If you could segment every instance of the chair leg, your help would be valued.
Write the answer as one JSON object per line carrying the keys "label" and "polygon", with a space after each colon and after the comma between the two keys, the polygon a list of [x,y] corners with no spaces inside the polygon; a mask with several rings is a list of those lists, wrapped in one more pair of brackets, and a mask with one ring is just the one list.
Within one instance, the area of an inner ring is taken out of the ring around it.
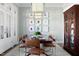
{"label": "chair leg", "polygon": [[53,46],[51,49],[52,49],[52,54],[54,54],[53,50]]}
{"label": "chair leg", "polygon": [[25,57],[26,55],[27,50],[25,46]]}
{"label": "chair leg", "polygon": [[30,52],[27,56],[31,55]]}
{"label": "chair leg", "polygon": [[44,55],[49,56],[49,55],[44,52],[43,53]]}
{"label": "chair leg", "polygon": [[56,46],[55,48],[55,56],[56,54]]}
{"label": "chair leg", "polygon": [[25,57],[26,55],[26,47],[25,49],[24,53],[25,51]]}
{"label": "chair leg", "polygon": [[28,51],[27,53],[27,48],[25,46],[25,56],[27,56],[26,53],[30,54],[29,53]]}

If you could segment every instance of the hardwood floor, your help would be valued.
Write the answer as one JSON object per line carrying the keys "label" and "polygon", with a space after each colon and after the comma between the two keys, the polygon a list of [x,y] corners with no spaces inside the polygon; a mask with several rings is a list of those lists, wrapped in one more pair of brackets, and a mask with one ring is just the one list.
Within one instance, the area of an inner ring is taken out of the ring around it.
{"label": "hardwood floor", "polygon": [[[57,49],[53,48],[53,53],[51,55],[51,51],[47,52],[47,54],[49,54],[51,56],[72,56],[67,52],[61,47],[60,47],[57,43],[56,48]],[[19,49],[19,46],[16,46],[16,47],[12,49],[7,53],[3,56],[25,56],[25,51],[24,50],[26,49],[22,48]],[[35,55],[30,55],[33,56],[37,56]],[[46,55],[42,55],[40,56],[44,56]]]}

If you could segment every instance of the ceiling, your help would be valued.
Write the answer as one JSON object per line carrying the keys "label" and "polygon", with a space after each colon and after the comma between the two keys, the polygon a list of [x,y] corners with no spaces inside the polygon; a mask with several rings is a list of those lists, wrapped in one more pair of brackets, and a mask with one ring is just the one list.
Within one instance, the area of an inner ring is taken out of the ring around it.
{"label": "ceiling", "polygon": [[[44,7],[48,8],[49,7],[53,8],[54,7],[62,7],[64,12],[66,10],[74,4],[72,3],[43,3],[44,5]],[[18,7],[32,7],[32,3],[13,3]]]}
{"label": "ceiling", "polygon": [[[44,6],[47,7],[64,7],[62,8],[69,6],[67,5],[71,5],[71,3],[44,3]],[[31,7],[32,4],[30,3],[15,3],[16,6],[21,7]]]}
{"label": "ceiling", "polygon": [[13,3],[18,7],[31,7],[31,3]]}

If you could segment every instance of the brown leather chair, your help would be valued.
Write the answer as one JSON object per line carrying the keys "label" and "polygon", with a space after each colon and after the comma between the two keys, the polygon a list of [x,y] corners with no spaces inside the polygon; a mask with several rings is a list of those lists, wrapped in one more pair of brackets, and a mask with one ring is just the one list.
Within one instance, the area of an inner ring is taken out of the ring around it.
{"label": "brown leather chair", "polygon": [[20,49],[23,48],[25,53],[26,56],[26,53],[28,53],[26,50],[25,40],[29,39],[28,38],[28,36],[26,35],[22,36],[20,36],[19,41],[19,45],[20,43],[19,47]]}
{"label": "brown leather chair", "polygon": [[25,41],[25,45],[31,47],[35,47],[40,48],[40,42],[37,38],[37,40],[33,40],[30,39],[26,40]]}
{"label": "brown leather chair", "polygon": [[40,48],[40,43],[39,39],[34,39],[36,40],[26,40],[25,42],[26,46],[28,46],[32,48],[29,50],[29,54],[26,56],[32,55],[30,54],[37,55],[43,54],[47,55],[44,50]]}
{"label": "brown leather chair", "polygon": [[[56,49],[56,45],[54,44],[55,40],[50,34],[48,40],[48,41],[45,41],[44,46],[46,48],[51,47],[49,48],[52,48],[47,51],[52,50],[52,54],[53,52],[53,48],[55,47]],[[50,39],[51,40],[49,40],[49,39]],[[56,53],[56,52],[55,51],[55,53]]]}
{"label": "brown leather chair", "polygon": [[27,38],[29,36],[26,35],[22,35],[24,36],[20,36],[18,37],[19,41],[20,41]]}
{"label": "brown leather chair", "polygon": [[50,40],[55,41],[55,39],[51,36],[53,35],[49,35],[48,37]]}

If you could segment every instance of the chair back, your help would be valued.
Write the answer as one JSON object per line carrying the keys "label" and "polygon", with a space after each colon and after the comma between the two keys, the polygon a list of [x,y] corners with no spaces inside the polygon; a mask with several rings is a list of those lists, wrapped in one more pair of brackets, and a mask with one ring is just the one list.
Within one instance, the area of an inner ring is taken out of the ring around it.
{"label": "chair back", "polygon": [[23,35],[23,39],[25,39],[29,37],[27,35]]}
{"label": "chair back", "polygon": [[37,41],[36,39],[34,40],[25,40],[25,45],[29,47],[36,47],[40,48],[40,42],[37,38]]}
{"label": "chair back", "polygon": [[28,36],[26,35],[21,36],[19,38],[19,42],[24,43],[25,43],[25,39],[28,39]]}
{"label": "chair back", "polygon": [[49,39],[52,39],[50,40],[55,41],[55,39],[51,36],[53,35],[49,35]]}

